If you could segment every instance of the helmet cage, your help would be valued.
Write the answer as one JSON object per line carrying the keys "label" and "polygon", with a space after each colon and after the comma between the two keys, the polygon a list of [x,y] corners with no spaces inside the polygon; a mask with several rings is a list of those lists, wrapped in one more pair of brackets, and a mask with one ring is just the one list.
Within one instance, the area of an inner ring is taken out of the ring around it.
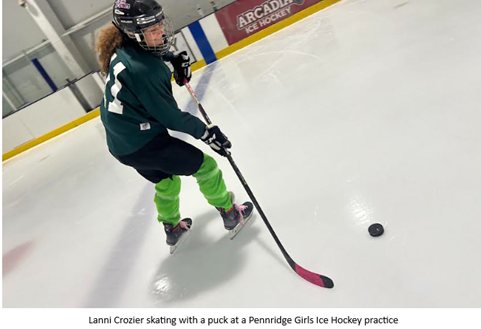
{"label": "helmet cage", "polygon": [[[142,29],[138,32],[134,32],[134,36],[136,40],[143,49],[148,51],[157,56],[161,56],[165,54],[170,48],[174,40],[173,26],[171,20],[165,16],[161,21],[149,26]],[[149,28],[159,24],[162,26],[163,30],[162,39],[162,43],[154,45],[150,44],[150,46],[146,41],[149,34],[154,34],[154,32],[145,31]]]}

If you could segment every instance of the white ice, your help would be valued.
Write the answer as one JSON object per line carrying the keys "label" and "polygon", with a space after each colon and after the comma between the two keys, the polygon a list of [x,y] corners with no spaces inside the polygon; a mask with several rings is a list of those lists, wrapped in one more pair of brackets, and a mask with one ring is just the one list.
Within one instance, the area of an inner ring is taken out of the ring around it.
{"label": "white ice", "polygon": [[[218,124],[233,142],[233,156],[283,244],[297,263],[308,269],[331,277],[335,283],[334,290],[322,289],[301,279],[290,269],[258,214],[234,241],[229,240],[218,214],[203,198],[193,177],[182,178],[181,213],[194,219],[193,232],[172,257],[161,226],[156,220],[153,185],[114,159],[107,151],[102,123],[97,119],[3,163],[3,307],[422,307],[481,307],[481,238],[481,2],[466,0],[347,0],[316,14],[195,73],[192,84],[214,123]],[[217,157],[229,189],[234,190],[240,200],[247,196],[226,159]],[[185,88],[174,87],[179,107],[198,114]],[[367,230],[370,223],[383,223],[386,233],[380,238],[371,238]],[[207,147],[189,137],[195,145],[210,153]]]}

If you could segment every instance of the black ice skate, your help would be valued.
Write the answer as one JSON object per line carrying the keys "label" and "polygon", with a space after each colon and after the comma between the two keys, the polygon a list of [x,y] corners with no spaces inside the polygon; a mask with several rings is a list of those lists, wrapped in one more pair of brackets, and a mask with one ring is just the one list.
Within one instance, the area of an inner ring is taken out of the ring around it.
{"label": "black ice skate", "polygon": [[[238,205],[233,202],[233,206],[229,211],[225,211],[221,208],[217,208],[221,215],[223,219],[224,223],[224,227],[229,231],[229,235],[230,239],[234,239],[237,234],[238,234],[248,221],[252,215],[254,207],[251,202],[246,202],[242,205]],[[233,192],[232,194],[231,192],[232,200],[234,200]]]}
{"label": "black ice skate", "polygon": [[166,242],[170,247],[170,254],[173,254],[174,252],[180,245],[184,240],[190,231],[192,224],[192,219],[188,218],[181,220],[175,227],[171,224],[163,223],[165,232],[167,237]]}

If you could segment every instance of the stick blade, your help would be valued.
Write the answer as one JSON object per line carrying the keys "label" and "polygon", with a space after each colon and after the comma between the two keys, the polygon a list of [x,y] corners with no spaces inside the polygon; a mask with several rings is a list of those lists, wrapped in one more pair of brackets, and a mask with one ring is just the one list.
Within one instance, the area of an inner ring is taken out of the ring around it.
{"label": "stick blade", "polygon": [[309,271],[305,269],[297,264],[295,264],[295,272],[304,279],[316,285],[324,288],[328,288],[330,289],[334,287],[334,284],[332,280],[328,277],[315,273]]}

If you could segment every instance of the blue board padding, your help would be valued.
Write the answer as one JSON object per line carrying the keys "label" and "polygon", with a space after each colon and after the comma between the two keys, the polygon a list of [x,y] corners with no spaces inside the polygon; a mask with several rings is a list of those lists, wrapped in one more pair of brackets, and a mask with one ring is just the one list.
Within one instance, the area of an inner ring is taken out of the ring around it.
{"label": "blue board padding", "polygon": [[191,32],[205,60],[206,64],[209,64],[217,60],[214,52],[199,22],[197,21],[188,26]]}

